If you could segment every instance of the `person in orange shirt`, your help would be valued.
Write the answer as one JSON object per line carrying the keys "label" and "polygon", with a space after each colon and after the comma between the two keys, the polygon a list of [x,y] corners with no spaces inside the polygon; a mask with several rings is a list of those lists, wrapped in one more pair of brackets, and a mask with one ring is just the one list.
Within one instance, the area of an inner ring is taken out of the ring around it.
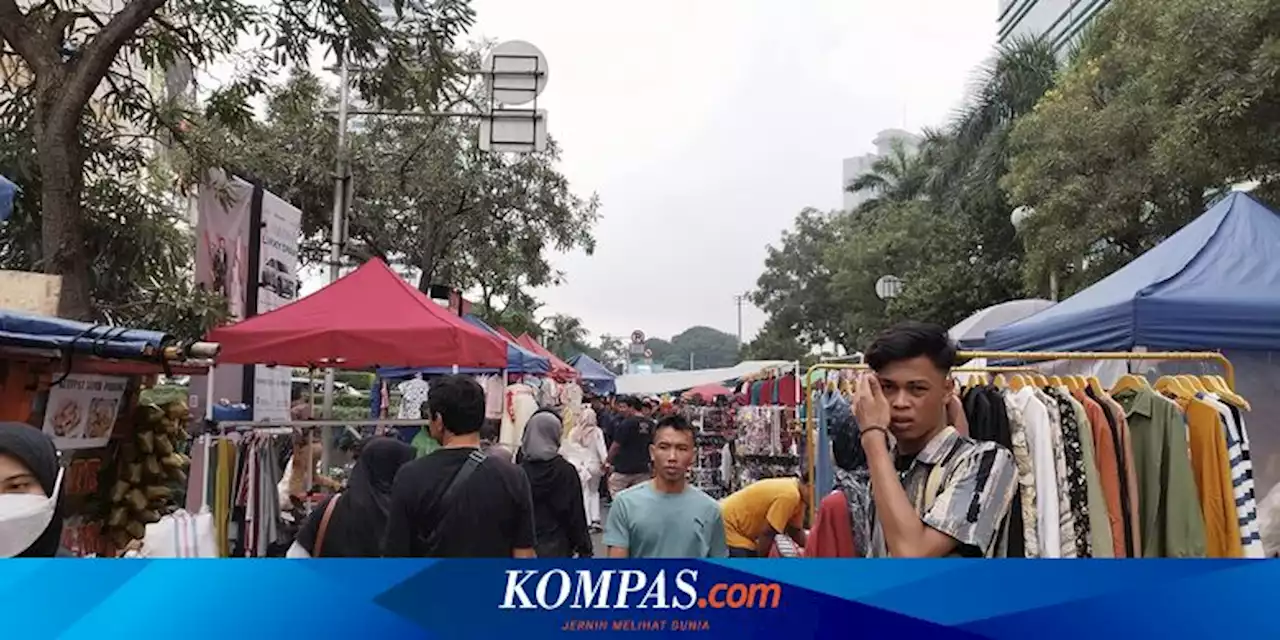
{"label": "person in orange shirt", "polygon": [[803,525],[811,488],[808,477],[806,473],[798,477],[773,478],[758,481],[723,499],[721,505],[729,557],[767,557],[777,534],[785,533],[802,547],[806,543]]}

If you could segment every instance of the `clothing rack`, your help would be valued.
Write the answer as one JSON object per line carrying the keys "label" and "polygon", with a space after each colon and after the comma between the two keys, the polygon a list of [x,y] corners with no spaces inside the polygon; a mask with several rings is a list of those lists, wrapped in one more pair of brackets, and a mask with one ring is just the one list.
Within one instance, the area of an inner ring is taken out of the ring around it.
{"label": "clothing rack", "polygon": [[[1220,352],[1029,352],[1005,351],[958,351],[957,358],[961,360],[984,358],[989,361],[1020,362],[1045,362],[1058,360],[1165,361],[1201,361],[1214,362],[1222,366],[1227,387],[1236,390],[1235,369],[1229,359]],[[813,494],[810,501],[810,519],[814,518],[820,499],[832,490],[832,481],[828,474],[818,474],[830,469],[832,464],[829,439],[825,429],[818,429],[813,389],[806,389],[804,402],[806,439],[809,445],[807,461]],[[804,381],[809,381],[817,371],[853,370],[867,370],[870,366],[863,364],[847,364],[831,362],[819,362],[809,368]],[[1027,371],[1027,367],[1003,366],[957,367],[951,373],[1006,373],[1013,369]]]}

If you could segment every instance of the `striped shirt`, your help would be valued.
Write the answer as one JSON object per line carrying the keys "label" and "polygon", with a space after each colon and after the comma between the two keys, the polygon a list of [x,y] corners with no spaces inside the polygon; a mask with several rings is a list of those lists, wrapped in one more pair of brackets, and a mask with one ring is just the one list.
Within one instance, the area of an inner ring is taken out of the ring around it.
{"label": "striped shirt", "polygon": [[1259,523],[1250,448],[1242,415],[1224,402],[1215,394],[1199,393],[1198,397],[1211,403],[1221,416],[1231,473],[1236,510],[1243,552],[1245,558],[1263,558],[1264,554]]}
{"label": "striped shirt", "polygon": [[[958,545],[950,556],[991,557],[995,555],[999,540],[1007,523],[1007,518],[1017,484],[1017,471],[1014,459],[1009,450],[994,442],[979,442],[961,435],[952,427],[947,427],[936,435],[900,472],[901,483],[924,524],[956,540]],[[871,556],[889,557],[882,527],[872,507],[873,536]]]}

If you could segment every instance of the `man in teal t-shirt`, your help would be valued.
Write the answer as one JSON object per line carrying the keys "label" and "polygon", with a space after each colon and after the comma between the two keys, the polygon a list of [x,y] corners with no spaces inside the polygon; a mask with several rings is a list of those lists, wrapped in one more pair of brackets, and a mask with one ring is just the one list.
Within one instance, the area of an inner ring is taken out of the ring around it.
{"label": "man in teal t-shirt", "polygon": [[614,496],[605,529],[604,540],[610,558],[690,558],[727,557],[724,526],[718,503],[699,489],[688,485],[687,473],[695,455],[693,427],[681,416],[675,415],[661,419],[656,428],[650,450],[655,477],[651,480],[625,490]]}

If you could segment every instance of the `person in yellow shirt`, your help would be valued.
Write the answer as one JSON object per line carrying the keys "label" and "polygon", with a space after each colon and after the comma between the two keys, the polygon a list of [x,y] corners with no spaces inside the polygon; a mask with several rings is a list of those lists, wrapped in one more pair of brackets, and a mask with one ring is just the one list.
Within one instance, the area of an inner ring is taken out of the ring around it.
{"label": "person in yellow shirt", "polygon": [[802,547],[805,543],[803,525],[811,488],[805,473],[800,477],[789,477],[760,480],[723,499],[721,505],[729,557],[767,557],[776,535],[784,532]]}

